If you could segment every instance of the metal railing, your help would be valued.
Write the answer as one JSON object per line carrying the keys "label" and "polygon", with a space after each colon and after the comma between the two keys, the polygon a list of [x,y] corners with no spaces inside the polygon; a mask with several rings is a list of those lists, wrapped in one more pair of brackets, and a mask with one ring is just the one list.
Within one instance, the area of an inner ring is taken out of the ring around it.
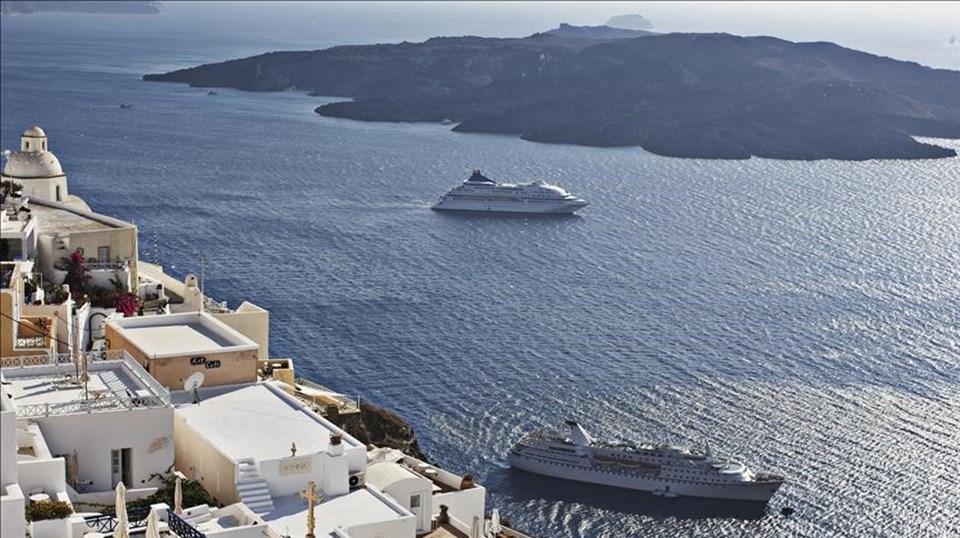
{"label": "metal railing", "polygon": [[176,514],[172,510],[167,512],[169,530],[176,534],[179,538],[206,538],[206,535],[188,522]]}
{"label": "metal railing", "polygon": [[[107,535],[112,535],[116,529],[118,523],[114,515],[99,515],[84,517],[84,521],[87,527],[93,529],[97,532]],[[130,528],[145,527],[151,508],[148,506],[131,508],[127,510],[128,529]]]}
{"label": "metal railing", "polygon": [[95,391],[90,391],[89,395],[84,399],[67,402],[18,405],[17,410],[17,418],[34,418],[75,414],[86,414],[98,411],[104,411],[124,409],[129,410],[140,408],[160,408],[169,406],[169,401],[159,396],[141,396],[137,395],[111,396],[97,396]]}

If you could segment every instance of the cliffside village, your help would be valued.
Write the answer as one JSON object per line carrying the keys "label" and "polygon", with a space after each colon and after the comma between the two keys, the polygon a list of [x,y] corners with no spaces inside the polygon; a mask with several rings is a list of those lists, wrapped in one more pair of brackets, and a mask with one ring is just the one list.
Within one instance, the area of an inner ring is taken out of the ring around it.
{"label": "cliffside village", "polygon": [[[0,442],[0,534],[4,538],[89,538],[140,536],[259,538],[378,538],[524,536],[500,525],[496,511],[486,519],[486,490],[469,475],[459,475],[393,449],[365,445],[347,431],[361,419],[358,402],[296,375],[293,360],[269,356],[269,312],[248,301],[233,309],[206,296],[194,274],[181,281],[139,258],[137,226],[93,211],[82,199],[69,193],[67,177],[40,126],[24,130],[19,151],[4,153],[0,215]],[[202,485],[210,501],[182,507],[184,487]],[[175,483],[172,502],[150,502],[163,487]]]}

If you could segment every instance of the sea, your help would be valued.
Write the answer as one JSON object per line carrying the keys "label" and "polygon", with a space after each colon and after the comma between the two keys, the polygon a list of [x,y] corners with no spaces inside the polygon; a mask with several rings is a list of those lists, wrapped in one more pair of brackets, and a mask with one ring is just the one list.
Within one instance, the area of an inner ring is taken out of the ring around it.
{"label": "sea", "polygon": [[[21,132],[34,123],[42,126],[70,181],[70,190],[96,210],[138,224],[141,256],[178,277],[201,274],[206,293],[234,308],[248,300],[270,311],[270,355],[295,359],[299,375],[398,412],[409,421],[428,457],[454,473],[472,473],[488,490],[487,505],[519,529],[540,537],[740,536],[753,537],[943,537],[960,535],[960,159],[843,161],[713,160],[665,158],[637,148],[594,148],[526,142],[512,136],[452,133],[449,125],[358,122],[317,116],[312,108],[333,100],[296,92],[254,93],[141,81],[141,75],[276,50],[318,49],[349,42],[391,42],[437,35],[452,20],[449,12],[407,36],[400,9],[392,25],[382,13],[348,31],[332,17],[293,17],[294,2],[262,14],[251,4],[223,5],[213,17],[195,4],[170,2],[159,16],[46,14],[0,18],[0,148],[17,149]],[[577,419],[599,438],[688,443],[740,458],[754,469],[788,477],[767,508],[716,501],[656,498],[646,493],[583,485],[509,470],[505,451],[527,431],[562,427],[565,419]],[[553,181],[591,203],[574,216],[551,218],[471,216],[431,212],[431,203],[477,168],[496,180]],[[960,150],[960,140],[923,140]],[[478,24],[474,7],[459,29]]]}

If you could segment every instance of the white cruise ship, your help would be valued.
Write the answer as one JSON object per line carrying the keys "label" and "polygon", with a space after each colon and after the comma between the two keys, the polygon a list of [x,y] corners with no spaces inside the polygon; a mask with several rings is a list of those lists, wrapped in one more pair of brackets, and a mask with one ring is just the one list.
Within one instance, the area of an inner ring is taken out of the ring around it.
{"label": "white cruise ship", "polygon": [[471,177],[444,194],[432,208],[438,210],[562,214],[572,213],[585,206],[589,203],[571,195],[562,188],[540,181],[524,184],[499,183],[483,175],[479,170],[475,170]]}
{"label": "white cruise ship", "polygon": [[716,498],[734,500],[767,502],[784,482],[783,476],[753,472],[740,462],[714,456],[708,446],[704,451],[683,447],[661,444],[612,444],[595,441],[577,422],[567,421],[571,433],[568,437],[551,430],[543,430],[526,435],[509,450],[508,457],[511,467],[534,473],[572,480],[652,492],[656,495],[670,497],[684,496]]}

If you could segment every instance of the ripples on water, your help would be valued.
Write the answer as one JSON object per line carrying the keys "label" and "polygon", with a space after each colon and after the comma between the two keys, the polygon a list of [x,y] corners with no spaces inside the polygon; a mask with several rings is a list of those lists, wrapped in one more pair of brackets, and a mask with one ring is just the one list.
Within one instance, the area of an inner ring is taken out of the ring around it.
{"label": "ripples on water", "polygon": [[[234,306],[247,298],[271,311],[271,354],[296,358],[302,374],[399,411],[414,424],[426,452],[452,470],[475,473],[489,489],[489,502],[520,527],[542,536],[728,535],[733,536],[943,536],[960,534],[960,371],[960,160],[839,162],[719,161],[668,159],[633,149],[600,149],[534,144],[509,137],[454,134],[438,125],[369,124],[316,117],[310,110],[323,101],[296,94],[246,94],[140,82],[128,67],[96,68],[115,51],[97,46],[75,56],[55,42],[26,54],[8,34],[3,49],[2,147],[17,147],[22,129],[39,122],[69,175],[71,189],[99,211],[138,223],[144,259],[157,259],[175,274],[199,273],[199,253],[207,257],[205,289]],[[510,472],[504,454],[509,445],[532,427],[558,427],[567,417],[579,418],[601,437],[701,441],[789,479],[766,511],[742,506],[614,491]],[[430,212],[431,201],[478,166],[493,178],[552,180],[592,202],[580,215],[564,218],[479,218]],[[784,505],[797,509],[790,519],[778,514]]]}

